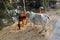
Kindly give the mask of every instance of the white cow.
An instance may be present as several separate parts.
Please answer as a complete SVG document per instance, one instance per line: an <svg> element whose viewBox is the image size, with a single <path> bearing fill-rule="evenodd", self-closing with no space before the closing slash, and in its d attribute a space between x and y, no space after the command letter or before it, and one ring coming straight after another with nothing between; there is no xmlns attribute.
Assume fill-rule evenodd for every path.
<svg viewBox="0 0 60 40"><path fill-rule="evenodd" d="M43 26L43 30L46 30L45 25L46 27L46 25L49 21L50 19L48 18L50 17L44 14L37 13L31 12L27 12L26 16L27 14L27 16L30 20L30 25L32 25L32 23L39 25L41 24Z"/></svg>

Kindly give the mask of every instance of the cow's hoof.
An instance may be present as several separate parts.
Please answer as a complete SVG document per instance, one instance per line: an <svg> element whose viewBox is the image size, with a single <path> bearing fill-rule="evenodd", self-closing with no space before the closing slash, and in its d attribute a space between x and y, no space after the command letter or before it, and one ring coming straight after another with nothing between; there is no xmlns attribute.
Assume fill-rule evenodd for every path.
<svg viewBox="0 0 60 40"><path fill-rule="evenodd" d="M38 33L40 34L45 30L43 29Z"/></svg>
<svg viewBox="0 0 60 40"><path fill-rule="evenodd" d="M47 32L47 29L45 29L44 32Z"/></svg>
<svg viewBox="0 0 60 40"><path fill-rule="evenodd" d="M19 31L21 28L18 28Z"/></svg>
<svg viewBox="0 0 60 40"><path fill-rule="evenodd" d="M40 36L45 37L45 35L43 34Z"/></svg>
<svg viewBox="0 0 60 40"><path fill-rule="evenodd" d="M43 30L38 33L40 34L44 31Z"/></svg>
<svg viewBox="0 0 60 40"><path fill-rule="evenodd" d="M40 35L42 32L39 32Z"/></svg>
<svg viewBox="0 0 60 40"><path fill-rule="evenodd" d="M47 32L47 30L44 31Z"/></svg>
<svg viewBox="0 0 60 40"><path fill-rule="evenodd" d="M20 30L20 28L17 29Z"/></svg>

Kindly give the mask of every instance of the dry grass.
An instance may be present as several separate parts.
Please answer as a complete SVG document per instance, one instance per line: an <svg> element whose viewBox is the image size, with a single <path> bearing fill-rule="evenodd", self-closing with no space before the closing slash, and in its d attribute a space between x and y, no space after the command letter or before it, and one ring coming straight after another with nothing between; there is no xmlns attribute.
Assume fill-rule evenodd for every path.
<svg viewBox="0 0 60 40"><path fill-rule="evenodd" d="M29 22L25 27L21 27L21 30L18 30L17 23L18 22L15 23L9 27L3 29L5 30L2 30L2 34L0 35L0 39L3 40L43 40L44 38L44 40L48 38L50 34L51 29L49 27L45 27L47 28L47 32L43 32L40 34L38 33L42 30L42 26L40 25L34 25L32 28L29 24ZM6 36L6 37L5 38L5 36Z"/></svg>

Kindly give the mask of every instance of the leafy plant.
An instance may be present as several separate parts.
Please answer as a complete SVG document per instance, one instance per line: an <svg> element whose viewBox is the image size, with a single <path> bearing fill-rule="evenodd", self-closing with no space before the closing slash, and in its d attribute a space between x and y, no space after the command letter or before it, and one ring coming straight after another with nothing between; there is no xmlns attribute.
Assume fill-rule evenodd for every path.
<svg viewBox="0 0 60 40"><path fill-rule="evenodd" d="M7 9L9 10L14 9L14 7L8 4L6 4Z"/></svg>

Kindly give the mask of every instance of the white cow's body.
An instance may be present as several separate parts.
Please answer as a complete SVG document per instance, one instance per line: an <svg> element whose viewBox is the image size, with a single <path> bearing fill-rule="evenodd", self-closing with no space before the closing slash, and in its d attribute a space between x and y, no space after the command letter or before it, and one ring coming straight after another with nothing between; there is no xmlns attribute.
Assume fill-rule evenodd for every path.
<svg viewBox="0 0 60 40"><path fill-rule="evenodd" d="M43 27L43 29L47 29L45 28L46 24L49 22L49 17L47 15L38 13L30 12L29 13L28 11L27 16L30 20L30 24L32 25L32 23L39 25L41 24Z"/></svg>

